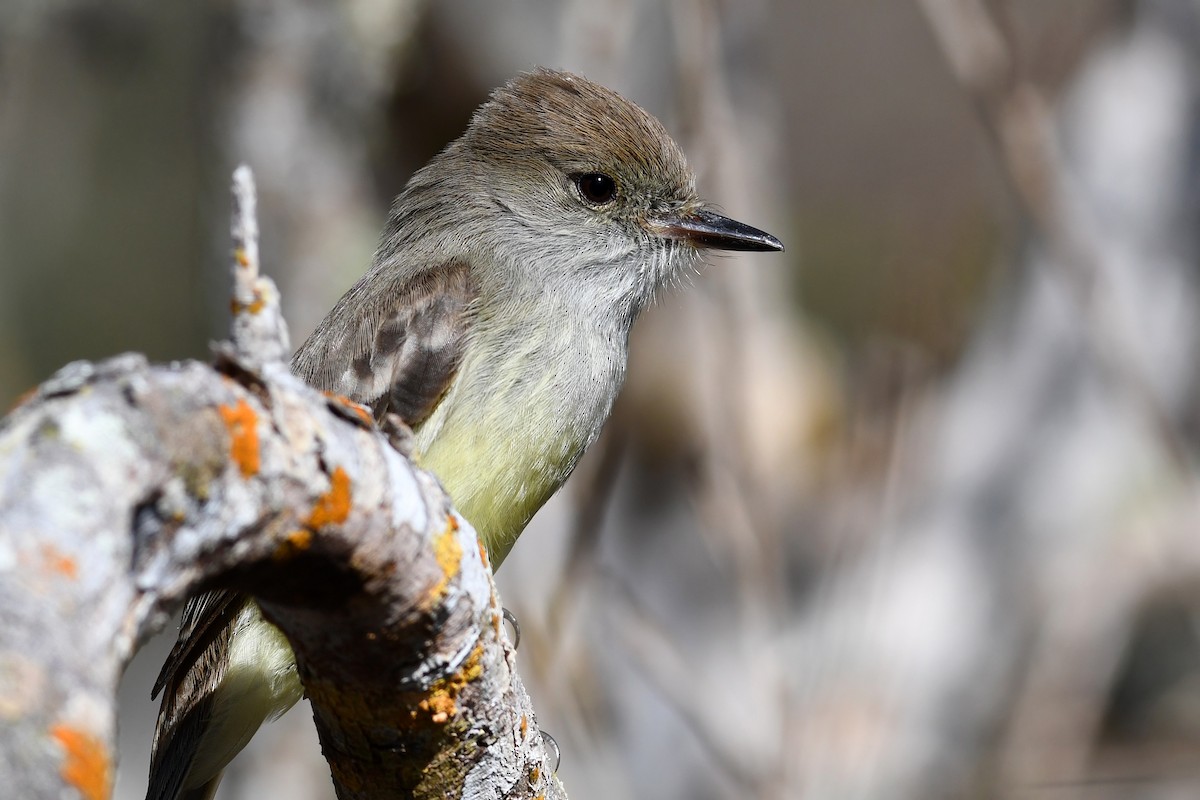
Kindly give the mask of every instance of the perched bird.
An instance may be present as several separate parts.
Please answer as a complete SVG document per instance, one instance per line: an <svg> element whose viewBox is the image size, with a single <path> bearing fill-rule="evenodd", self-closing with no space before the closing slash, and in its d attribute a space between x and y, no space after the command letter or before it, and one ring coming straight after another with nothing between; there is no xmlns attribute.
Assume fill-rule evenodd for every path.
<svg viewBox="0 0 1200 800"><path fill-rule="evenodd" d="M316 388L346 395L381 414L395 412L413 428L418 462L438 476L457 508L475 527L497 567L532 516L565 481L605 423L625 375L630 327L658 291L697 265L703 249L782 251L776 237L720 215L697 197L694 176L679 148L656 119L609 89L569 73L538 69L500 87L474 115L465 133L415 174L395 202L370 269L339 301L293 358L293 371ZM195 598L186 606L179 638L153 690L165 692L155 737L148 799L211 798L224 767L264 722L291 707L302 695L291 650L281 633L261 617L257 605L242 595L220 591Z"/></svg>

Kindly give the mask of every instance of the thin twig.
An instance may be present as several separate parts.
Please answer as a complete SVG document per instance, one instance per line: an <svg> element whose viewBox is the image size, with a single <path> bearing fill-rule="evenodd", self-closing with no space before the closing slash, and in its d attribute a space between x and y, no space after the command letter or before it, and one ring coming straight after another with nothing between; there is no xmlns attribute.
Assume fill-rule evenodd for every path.
<svg viewBox="0 0 1200 800"><path fill-rule="evenodd" d="M233 285L231 307L233 315L231 336L236 351L240 357L255 365L278 367L287 363L291 351L287 327L282 315L279 292L272 280L260 274L255 181L251 169L243 164L234 171L232 192L233 204L231 229L233 248L231 269Z"/></svg>
<svg viewBox="0 0 1200 800"><path fill-rule="evenodd" d="M259 256L256 188L253 173L248 165L243 164L234 169L232 190L233 206L231 232L234 251L233 271L234 295L247 304L253 299L253 281L257 279L260 273Z"/></svg>

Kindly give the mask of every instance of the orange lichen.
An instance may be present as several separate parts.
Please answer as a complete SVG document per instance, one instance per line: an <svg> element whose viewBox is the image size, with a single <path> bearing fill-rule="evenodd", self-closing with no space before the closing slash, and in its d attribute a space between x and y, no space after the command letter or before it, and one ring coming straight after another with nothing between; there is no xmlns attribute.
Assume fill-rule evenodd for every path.
<svg viewBox="0 0 1200 800"><path fill-rule="evenodd" d="M483 648L482 644L477 644L460 669L453 675L434 684L426 698L417 705L424 711L429 712L431 721L437 724L443 724L458 713L457 698L468 684L477 679L483 674L482 660Z"/></svg>
<svg viewBox="0 0 1200 800"><path fill-rule="evenodd" d="M482 562L485 568L491 570L490 563L486 547L483 542L482 538L478 538L477 541L478 548Z"/></svg>
<svg viewBox="0 0 1200 800"><path fill-rule="evenodd" d="M318 497L306 520L302 523L302 527L290 531L279 542L273 555L277 559L289 558L310 547L315 533L323 527L344 522L348 518L351 506L351 490L349 474L340 466L335 468L330 476L330 489Z"/></svg>
<svg viewBox="0 0 1200 800"><path fill-rule="evenodd" d="M256 474L260 470L261 459L257 426L257 416L254 410L244 398L239 398L236 405L221 405L218 410L231 436L231 455L244 477L248 478Z"/></svg>
<svg viewBox="0 0 1200 800"><path fill-rule="evenodd" d="M308 530L299 529L290 533L286 539L287 543L292 547L298 550L302 550L306 549L310 546L312 539L312 532Z"/></svg>
<svg viewBox="0 0 1200 800"><path fill-rule="evenodd" d="M77 579L78 574L78 563L75 558L61 551L49 543L42 545L41 552L43 563L46 569L71 580Z"/></svg>
<svg viewBox="0 0 1200 800"><path fill-rule="evenodd" d="M340 524L348 518L352 499L350 477L343 467L337 466L330 476L331 487L328 492L321 495L318 499L305 523L306 527L314 531L331 524Z"/></svg>
<svg viewBox="0 0 1200 800"><path fill-rule="evenodd" d="M234 257L238 265L244 268L250 266L250 261L244 249L239 247L234 250Z"/></svg>
<svg viewBox="0 0 1200 800"><path fill-rule="evenodd" d="M435 537L433 543L435 557L442 571L442 576L434 587L432 596L439 598L443 595L449 583L460 572L463 550L456 534L458 530L458 524L455 516L449 516L445 527L442 532Z"/></svg>
<svg viewBox="0 0 1200 800"><path fill-rule="evenodd" d="M266 305L266 301L259 290L255 290L253 294L253 299L248 303L242 303L235 297L231 298L230 303L231 312L236 316L244 312L248 312L252 314L257 314L261 312Z"/></svg>
<svg viewBox="0 0 1200 800"><path fill-rule="evenodd" d="M104 744L97 737L66 724L59 724L50 729L50 733L65 750L66 755L60 770L61 778L76 789L85 800L107 800L110 795L112 764Z"/></svg>
<svg viewBox="0 0 1200 800"><path fill-rule="evenodd" d="M313 535L312 531L305 529L296 529L286 535L276 548L274 555L276 559L290 558L299 552L308 549L311 544Z"/></svg>
<svg viewBox="0 0 1200 800"><path fill-rule="evenodd" d="M335 402L341 407L351 412L365 424L369 426L374 424L374 419L368 409L364 406L354 401L347 396L330 392L323 393L331 400Z"/></svg>
<svg viewBox="0 0 1200 800"><path fill-rule="evenodd" d="M535 765L531 769L529 775L529 783L532 785L536 785L540 777L540 767Z"/></svg>
<svg viewBox="0 0 1200 800"><path fill-rule="evenodd" d="M456 699L447 693L438 692L425 699L420 704L423 710L431 713L431 721L437 724L443 724L448 721L450 717L457 713Z"/></svg>
<svg viewBox="0 0 1200 800"><path fill-rule="evenodd" d="M528 721L527 716L523 714L521 718L519 727L520 731L520 735L522 739L526 738L528 730Z"/></svg>

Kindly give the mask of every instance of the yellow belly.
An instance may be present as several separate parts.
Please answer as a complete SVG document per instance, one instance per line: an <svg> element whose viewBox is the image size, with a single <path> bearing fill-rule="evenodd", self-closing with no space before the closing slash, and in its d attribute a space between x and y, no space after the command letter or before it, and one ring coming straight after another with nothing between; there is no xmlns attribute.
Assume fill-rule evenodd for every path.
<svg viewBox="0 0 1200 800"><path fill-rule="evenodd" d="M422 449L418 433L418 463L438 476L457 508L473 525L487 548L493 568L498 568L517 538L534 514L565 481L591 438L591 431L580 431L575 426L551 425L540 415L525 409L513 409L510 413L471 413L461 409L448 415L437 435Z"/></svg>
<svg viewBox="0 0 1200 800"><path fill-rule="evenodd" d="M606 420L624 372L624 351L608 339L563 330L554 341L509 347L504 353L470 352L452 388L431 417L416 431L418 463L438 476L457 508L476 529L487 549L494 569L499 566L530 519L567 478ZM544 351L549 346L555 351L551 356Z"/></svg>

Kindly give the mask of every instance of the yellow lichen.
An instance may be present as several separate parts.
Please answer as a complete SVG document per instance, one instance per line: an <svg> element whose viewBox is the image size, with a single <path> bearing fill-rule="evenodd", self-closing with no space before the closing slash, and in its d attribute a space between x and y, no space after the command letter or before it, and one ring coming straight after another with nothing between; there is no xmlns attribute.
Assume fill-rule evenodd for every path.
<svg viewBox="0 0 1200 800"><path fill-rule="evenodd" d="M458 522L454 516L448 516L445 528L434 538L433 545L435 557L442 572L442 576L434 587L432 594L436 598L442 597L449 583L460 572L463 550L457 536Z"/></svg>
<svg viewBox="0 0 1200 800"><path fill-rule="evenodd" d="M483 645L478 643L460 669L453 675L434 684L426 697L418 705L420 709L429 713L431 721L437 724L443 724L458 713L457 699L465 687L481 676L483 671L482 663Z"/></svg>

